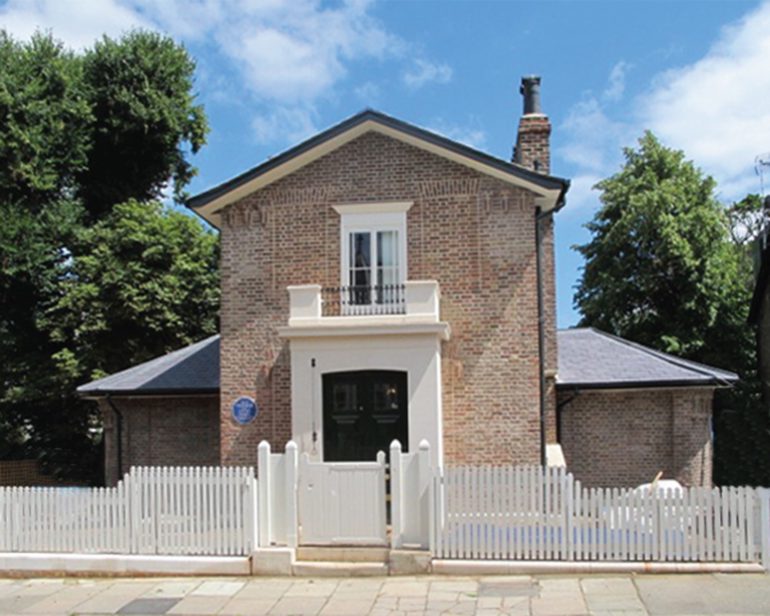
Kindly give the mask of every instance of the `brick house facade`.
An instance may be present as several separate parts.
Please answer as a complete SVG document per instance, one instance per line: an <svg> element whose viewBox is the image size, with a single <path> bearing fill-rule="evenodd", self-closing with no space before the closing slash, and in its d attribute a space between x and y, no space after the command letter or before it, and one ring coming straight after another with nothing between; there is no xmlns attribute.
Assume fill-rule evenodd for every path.
<svg viewBox="0 0 770 616"><path fill-rule="evenodd" d="M537 464L541 459L541 441L562 443L569 468L587 482L621 486L649 480L657 469L696 485L710 483L709 406L716 380L707 378L662 396L640 381L636 389L593 391L577 396L581 382L561 379L555 306L554 215L563 204L568 182L548 175L550 122L538 109L520 120L515 162L502 161L378 113L367 110L225 184L192 199L191 207L220 230L222 303L217 369L198 359L203 347L158 366L157 373L195 359L197 368L161 397L131 370L79 388L80 394L99 399L104 416L108 483L133 464L256 464L257 444L264 439L277 449L290 439L317 459L343 459L357 439L384 450L394 435L408 448L428 439L437 462L448 464ZM241 424L233 419L232 404L241 397L253 398L260 412L252 422ZM206 369L219 394L183 395ZM542 290L543 350L540 346L538 283ZM538 276L538 232L541 244L540 280Z"/></svg>

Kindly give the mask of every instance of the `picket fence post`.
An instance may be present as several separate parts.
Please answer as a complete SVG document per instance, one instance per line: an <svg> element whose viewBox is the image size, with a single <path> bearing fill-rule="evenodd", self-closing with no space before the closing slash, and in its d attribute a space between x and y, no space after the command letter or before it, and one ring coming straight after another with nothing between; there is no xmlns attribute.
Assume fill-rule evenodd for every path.
<svg viewBox="0 0 770 616"><path fill-rule="evenodd" d="M430 445L428 441L424 439L419 443L418 452L418 501L419 505L418 510L420 535L420 545L424 548L428 548L430 541L429 535L431 514L430 500L431 492L430 488L432 476L430 458Z"/></svg>
<svg viewBox="0 0 770 616"><path fill-rule="evenodd" d="M271 485L270 444L264 440L258 444L258 507L259 511L258 515L259 525L258 523L259 547L269 547L271 540L271 505L270 500L272 492Z"/></svg>
<svg viewBox="0 0 770 616"><path fill-rule="evenodd" d="M296 548L298 544L298 502L297 498L298 460L298 446L292 439L286 444L285 451L285 484L284 488L286 521L285 522L286 540L289 547Z"/></svg>
<svg viewBox="0 0 770 616"><path fill-rule="evenodd" d="M396 549L401 548L403 543L403 478L402 451L400 442L395 438L390 445L390 478L391 500L391 548Z"/></svg>
<svg viewBox="0 0 770 616"><path fill-rule="evenodd" d="M756 488L759 500L760 510L759 524L760 528L761 552L761 563L766 572L770 572L770 488Z"/></svg>

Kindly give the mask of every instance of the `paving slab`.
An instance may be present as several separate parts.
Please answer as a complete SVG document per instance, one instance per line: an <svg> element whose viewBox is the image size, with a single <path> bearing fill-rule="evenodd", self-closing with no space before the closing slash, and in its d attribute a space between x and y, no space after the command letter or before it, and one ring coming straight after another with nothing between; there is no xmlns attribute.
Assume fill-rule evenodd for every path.
<svg viewBox="0 0 770 616"><path fill-rule="evenodd" d="M191 594L182 599L171 608L166 614L203 615L209 615L218 613L226 604L230 599L230 597L224 596L194 596Z"/></svg>
<svg viewBox="0 0 770 616"><path fill-rule="evenodd" d="M611 577L613 578L584 578L580 582L587 606L591 612L645 613L645 608L638 594L636 587L631 579L627 578Z"/></svg>
<svg viewBox="0 0 770 616"><path fill-rule="evenodd" d="M110 614L114 613L132 601L138 598L148 590L151 584L115 584L106 587L97 594L76 606L77 613L87 614Z"/></svg>
<svg viewBox="0 0 770 616"><path fill-rule="evenodd" d="M273 598L277 600L291 587L294 581L288 578L259 578L246 581L245 585L235 596L235 598L242 599L250 598L261 599Z"/></svg>
<svg viewBox="0 0 770 616"><path fill-rule="evenodd" d="M222 596L230 598L237 594L246 584L244 581L225 581L213 580L211 581L206 581L197 586L190 594L193 596Z"/></svg>
<svg viewBox="0 0 770 616"><path fill-rule="evenodd" d="M160 597L156 598L139 598L132 601L118 610L117 614L126 615L146 615L165 614L181 599L166 597Z"/></svg>
<svg viewBox="0 0 770 616"><path fill-rule="evenodd" d="M201 584L201 580L171 580L163 581L158 583L146 592L145 596L149 598L179 598L183 597Z"/></svg>
<svg viewBox="0 0 770 616"><path fill-rule="evenodd" d="M333 593L339 584L339 580L325 579L318 581L310 579L303 580L294 582L283 594L284 597L328 597Z"/></svg>
<svg viewBox="0 0 770 616"><path fill-rule="evenodd" d="M253 616L263 616L267 615L278 600L277 598L271 599L247 598L245 599L236 597L229 600L218 613L222 615Z"/></svg>
<svg viewBox="0 0 770 616"><path fill-rule="evenodd" d="M697 575L663 576L639 576L634 579L640 598L649 614L654 615L696 615L737 614L760 615L770 614L770 579L767 575L737 574L733 576Z"/></svg>
<svg viewBox="0 0 770 616"><path fill-rule="evenodd" d="M327 597L313 597L309 596L301 597L293 596L295 597L285 597L279 600L271 609L269 613L272 616L294 616L299 614L305 616L313 616L320 613L327 601Z"/></svg>
<svg viewBox="0 0 770 616"><path fill-rule="evenodd" d="M61 613L66 614L75 610L77 606L83 603L98 593L102 589L95 585L81 585L64 587L40 600L35 602L22 610L26 614L48 614Z"/></svg>
<svg viewBox="0 0 770 616"><path fill-rule="evenodd" d="M360 616L363 614L368 614L372 608L374 603L374 597L370 600L354 600L339 598L335 594L324 606L320 613L323 616Z"/></svg>

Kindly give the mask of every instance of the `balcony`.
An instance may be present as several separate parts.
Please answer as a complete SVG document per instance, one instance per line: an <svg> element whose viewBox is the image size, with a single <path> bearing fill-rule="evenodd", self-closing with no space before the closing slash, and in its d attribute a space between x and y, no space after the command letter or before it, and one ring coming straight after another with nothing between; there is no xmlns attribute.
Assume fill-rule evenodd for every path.
<svg viewBox="0 0 770 616"><path fill-rule="evenodd" d="M447 340L449 335L449 326L439 319L440 299L439 286L437 281L408 281L401 285L389 285L377 287L338 287L324 288L314 284L289 286L290 310L288 326L279 328L279 334L287 338L311 336L428 333L436 334Z"/></svg>
<svg viewBox="0 0 770 616"><path fill-rule="evenodd" d="M399 285L330 287L321 289L321 317L338 316L356 316L406 314L406 285Z"/></svg>

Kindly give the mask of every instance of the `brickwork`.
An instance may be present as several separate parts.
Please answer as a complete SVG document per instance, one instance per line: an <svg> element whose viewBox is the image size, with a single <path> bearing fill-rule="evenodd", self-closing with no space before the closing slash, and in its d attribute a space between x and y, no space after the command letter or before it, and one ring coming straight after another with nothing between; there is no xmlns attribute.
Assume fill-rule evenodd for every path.
<svg viewBox="0 0 770 616"><path fill-rule="evenodd" d="M37 460L31 459L25 460L0 460L0 486L54 486L77 485L77 483L71 482L60 482L53 476L42 471Z"/></svg>
<svg viewBox="0 0 770 616"><path fill-rule="evenodd" d="M221 231L222 257L222 286L221 461L226 464L254 463L258 441L265 439L280 448L290 436L290 375L287 344L278 337L276 328L287 323L289 307L286 285L312 283L335 287L340 279L340 218L331 205L351 202L414 201L407 218L408 279L437 279L441 289L441 317L452 325L452 338L442 348L444 435L445 456L448 462L536 462L539 456L537 325L533 194L377 133L368 133L225 209ZM260 416L249 426L237 426L230 418L229 404L240 395L253 395L260 405ZM549 370L555 371L555 302L552 282L548 284ZM549 230L545 266L553 280L552 235Z"/></svg>
<svg viewBox="0 0 770 616"><path fill-rule="evenodd" d="M558 398L562 408L560 413L561 442L569 470L586 486L628 487L651 481L659 471L663 471L663 477L676 479L686 485L711 485L711 445L709 439L709 425L713 390L682 389L672 390L603 391L560 392Z"/></svg>
<svg viewBox="0 0 770 616"><path fill-rule="evenodd" d="M713 390L679 390L673 394L673 472L682 484L711 486L712 477L712 446L710 438L710 420L712 412Z"/></svg>
<svg viewBox="0 0 770 616"><path fill-rule="evenodd" d="M547 116L541 115L525 115L520 119L515 152L515 162L530 169L546 174L550 173L550 143L551 123Z"/></svg>
<svg viewBox="0 0 770 616"><path fill-rule="evenodd" d="M124 474L132 466L144 465L193 466L215 465L219 464L219 431L218 410L219 404L217 396L191 396L187 397L156 397L112 398L123 417L122 444L122 469ZM105 485L114 485L120 477L118 469L117 436L116 417L105 400L99 402L104 424L105 456Z"/></svg>

